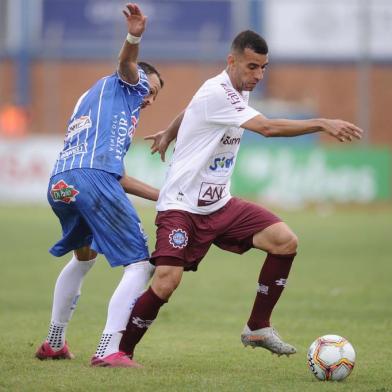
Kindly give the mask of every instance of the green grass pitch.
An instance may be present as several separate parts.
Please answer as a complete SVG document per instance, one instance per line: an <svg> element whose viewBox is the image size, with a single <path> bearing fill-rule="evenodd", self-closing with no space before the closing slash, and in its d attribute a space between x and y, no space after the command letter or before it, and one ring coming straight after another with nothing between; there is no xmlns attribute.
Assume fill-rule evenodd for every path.
<svg viewBox="0 0 392 392"><path fill-rule="evenodd" d="M78 306L68 330L68 341L77 358L72 361L38 361L32 355L46 335L50 314L54 281L69 256L56 260L46 251L59 236L59 225L48 207L31 207L1 206L0 211L0 391L265 391L353 391L392 392L392 251L392 206L339 208L322 214L315 210L279 213L300 237L300 247L287 287L273 315L273 323L284 338L298 348L298 353L290 358L273 356L265 350L245 348L240 343L240 333L248 317L253 302L259 269L265 257L262 252L253 250L242 256L233 255L212 247L197 273L186 273L182 283L136 350L136 359L145 366L144 370L91 368L89 362L98 342L106 317L107 303L122 273L120 268L111 270L102 256L87 277ZM348 338L356 350L357 361L352 375L342 383L318 382L306 367L306 349L316 337L328 333L339 334ZM153 246L154 240L154 210L143 206L139 211Z"/></svg>

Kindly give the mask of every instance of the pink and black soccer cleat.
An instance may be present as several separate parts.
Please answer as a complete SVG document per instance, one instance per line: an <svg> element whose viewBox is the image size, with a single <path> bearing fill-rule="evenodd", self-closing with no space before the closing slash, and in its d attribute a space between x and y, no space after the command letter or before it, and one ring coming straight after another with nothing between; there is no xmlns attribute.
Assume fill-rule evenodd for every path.
<svg viewBox="0 0 392 392"><path fill-rule="evenodd" d="M91 362L91 366L96 367L106 367L129 368L142 368L143 366L139 364L132 359L123 352L119 351L119 352L114 353L102 358L96 357L97 356L92 357Z"/></svg>
<svg viewBox="0 0 392 392"><path fill-rule="evenodd" d="M53 350L49 344L46 340L38 349L35 354L35 357L41 360L51 359L55 360L64 359L73 359L74 355L70 352L66 341L65 344L60 350L56 351Z"/></svg>

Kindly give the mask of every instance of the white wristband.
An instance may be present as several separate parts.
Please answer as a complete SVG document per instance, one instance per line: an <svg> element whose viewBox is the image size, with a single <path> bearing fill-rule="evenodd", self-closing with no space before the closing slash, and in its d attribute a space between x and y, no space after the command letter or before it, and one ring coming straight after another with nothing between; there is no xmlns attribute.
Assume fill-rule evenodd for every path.
<svg viewBox="0 0 392 392"><path fill-rule="evenodd" d="M129 33L128 33L126 37L126 41L127 39L128 43L133 44L139 44L141 40L142 37L141 36L139 37L133 35Z"/></svg>

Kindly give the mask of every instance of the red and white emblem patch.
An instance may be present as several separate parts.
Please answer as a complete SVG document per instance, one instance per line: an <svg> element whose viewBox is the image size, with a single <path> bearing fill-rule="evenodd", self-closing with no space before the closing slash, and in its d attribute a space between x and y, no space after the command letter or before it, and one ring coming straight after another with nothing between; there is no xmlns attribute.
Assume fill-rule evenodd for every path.
<svg viewBox="0 0 392 392"><path fill-rule="evenodd" d="M50 193L54 202L62 202L68 204L75 201L76 197L79 193L79 191L75 189L73 185L69 185L63 180L59 180L56 184L52 185L52 187Z"/></svg>

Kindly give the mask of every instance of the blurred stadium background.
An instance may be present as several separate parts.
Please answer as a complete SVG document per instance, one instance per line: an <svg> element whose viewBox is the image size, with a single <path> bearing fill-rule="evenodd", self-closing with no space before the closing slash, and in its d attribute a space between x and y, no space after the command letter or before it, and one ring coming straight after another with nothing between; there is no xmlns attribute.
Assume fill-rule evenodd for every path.
<svg viewBox="0 0 392 392"><path fill-rule="evenodd" d="M350 146L342 146L326 138L313 135L292 139L268 140L248 132L244 138L233 182L233 193L284 207L296 208L315 203L358 203L391 202L391 157L392 137L390 116L392 97L392 2L388 0L290 0L142 0L138 2L149 17L147 30L143 38L140 58L154 63L162 73L166 84L155 105L143 112L134 147L127 160L130 173L157 186L161 184L166 169L157 157L151 157L142 137L166 126L177 113L184 108L200 84L223 68L230 43L235 34L250 27L265 36L270 45L270 65L263 83L253 94L253 105L269 117L305 118L310 116L341 118L354 122L366 130L363 141ZM0 0L0 202L44 202L48 175L62 142L68 118L78 97L99 78L114 71L125 33L121 10L125 2L121 0Z"/></svg>
<svg viewBox="0 0 392 392"><path fill-rule="evenodd" d="M270 43L270 65L263 83L253 94L252 105L268 116L298 118L317 116L348 119L366 130L363 141L345 145L317 135L288 139L269 140L247 132L243 139L233 181L233 193L270 204L300 237L301 251L290 279L290 285L273 317L282 335L299 348L299 354L289 360L273 357L264 350L240 350L239 334L252 304L256 279L263 257L253 250L241 258L213 247L196 275L187 273L169 306L165 307L136 354L147 370L140 372L103 372L89 368L89 361L104 325L107 303L123 271L110 269L106 262L98 263L87 280L68 337L76 356L75 363L40 363L32 354L47 332L54 281L64 264L55 262L46 250L59 238L60 227L46 202L46 188L50 171L63 141L67 120L78 97L98 79L114 71L125 33L121 10L126 0L0 0L0 315L0 391L93 391L133 390L144 391L316 391L322 390L392 392L390 372L392 303L390 241L392 229L391 170L392 133L390 116L392 108L392 0L142 0L138 2L149 17L148 28L143 38L140 57L157 65L166 83L155 105L144 111L127 162L129 174L160 187L167 166L151 154L142 137L163 128L183 109L202 82L223 69L231 40L237 32L249 28L259 31ZM320 385L306 369L305 352L316 336L335 332L349 338L359 355L355 371L346 384ZM152 203L137 208L154 247L154 212ZM69 254L60 259L66 263Z"/></svg>

